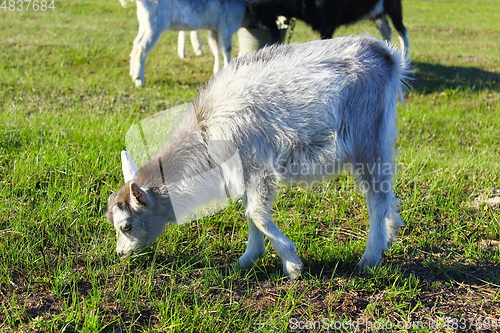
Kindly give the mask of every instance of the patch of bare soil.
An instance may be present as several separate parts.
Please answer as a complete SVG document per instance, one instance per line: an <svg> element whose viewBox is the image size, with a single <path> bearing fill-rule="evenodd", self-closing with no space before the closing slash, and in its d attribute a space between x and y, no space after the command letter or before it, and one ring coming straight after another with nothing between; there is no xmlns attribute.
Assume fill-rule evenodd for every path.
<svg viewBox="0 0 500 333"><path fill-rule="evenodd" d="M500 191L496 190L493 190L491 194L489 194L483 193L478 196L468 203L468 206L472 208L479 209L482 207L488 207L492 209L500 209Z"/></svg>

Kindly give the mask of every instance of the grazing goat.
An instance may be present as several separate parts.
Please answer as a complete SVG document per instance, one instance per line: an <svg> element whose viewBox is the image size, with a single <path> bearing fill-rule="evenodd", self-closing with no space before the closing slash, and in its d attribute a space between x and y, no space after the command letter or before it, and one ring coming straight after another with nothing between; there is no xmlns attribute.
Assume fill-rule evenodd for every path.
<svg viewBox="0 0 500 333"><path fill-rule="evenodd" d="M210 30L209 37L209 45L215 55L214 74L221 69L220 49L223 54L224 67L229 63L232 44L232 36L239 28L245 13L245 0L142 0L137 2L137 15L139 23L139 32L133 43L133 47L130 57L130 74L136 86L144 85L145 62L150 52L155 45L163 31L169 30L194 30L205 29ZM124 7L127 0L120 0Z"/></svg>
<svg viewBox="0 0 500 333"><path fill-rule="evenodd" d="M279 42L279 33L275 23L278 16L284 16L288 18L294 17L303 21L311 26L313 30L318 31L323 39L328 38L332 38L334 32L339 26L356 22L362 19L372 19L384 40L390 41L392 32L385 15L389 16L398 32L402 47L404 52L408 52L409 42L406 29L403 24L401 0L253 0L251 4L251 9L262 23L271 29L274 42Z"/></svg>
<svg viewBox="0 0 500 333"><path fill-rule="evenodd" d="M279 184L311 186L339 175L347 167L356 177L359 189L366 195L370 224L366 248L359 267L373 267L380 263L383 251L387 250L402 223L396 210L397 202L392 189L393 168L392 157L396 129L397 97L401 98L409 70L407 57L380 40L369 36L357 36L315 41L303 44L273 45L234 60L211 79L185 111L159 152L138 169L126 151L122 151L122 167L125 185L108 199L108 221L116 228L117 239L116 253L125 254L151 245L162 232L167 223L183 224L191 209L205 205L222 193L233 199L241 195L249 223L248 246L236 265L242 268L250 268L265 251L264 238L268 238L282 259L284 274L293 280L300 275L303 266L296 247L279 229L271 219L271 209Z"/></svg>

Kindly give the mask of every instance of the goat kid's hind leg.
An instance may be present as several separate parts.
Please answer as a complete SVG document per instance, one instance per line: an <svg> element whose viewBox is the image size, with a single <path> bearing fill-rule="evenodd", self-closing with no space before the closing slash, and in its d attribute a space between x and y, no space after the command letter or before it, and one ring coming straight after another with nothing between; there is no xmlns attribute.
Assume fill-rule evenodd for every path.
<svg viewBox="0 0 500 333"><path fill-rule="evenodd" d="M256 176L251 179L247 187L246 197L247 201L245 213L250 222L250 231L247 251L239 260L242 265L250 260L254 260L257 254L262 254L265 250L263 242L263 236L267 237L274 247L281 259L283 264L283 271L286 276L292 280L296 279L302 272L302 262L297 253L297 247L283 234L272 220L271 215L271 208L274 201L276 186L276 179L271 173L267 174L263 173L260 176ZM260 231L260 233L253 229L254 227Z"/></svg>
<svg viewBox="0 0 500 333"><path fill-rule="evenodd" d="M229 32L225 30L218 32L218 40L220 48L219 48L222 53L224 61L224 68L228 65L231 58L232 42L232 33Z"/></svg>
<svg viewBox="0 0 500 333"><path fill-rule="evenodd" d="M359 264L361 269L377 266L381 261L383 252L389 250L390 245L397 233L398 227L404 225L396 211L397 200L394 196L392 188L392 164L388 163L376 163L374 164L367 164L363 167L370 171L368 172L357 170L358 181L362 189L366 194L366 198L370 221L370 227L365 251Z"/></svg>
<svg viewBox="0 0 500 333"><path fill-rule="evenodd" d="M213 70L214 74L218 72L222 67L221 63L220 50L220 46L218 40L218 33L219 32L210 30L208 34L208 43L211 50L214 56L214 68Z"/></svg>

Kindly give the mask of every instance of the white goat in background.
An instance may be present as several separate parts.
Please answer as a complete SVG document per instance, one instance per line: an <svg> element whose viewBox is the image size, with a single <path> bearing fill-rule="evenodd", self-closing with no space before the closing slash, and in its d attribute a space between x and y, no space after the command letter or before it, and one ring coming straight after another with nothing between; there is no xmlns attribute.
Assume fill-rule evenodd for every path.
<svg viewBox="0 0 500 333"><path fill-rule="evenodd" d="M108 199L108 221L117 229L117 253L125 254L151 245L162 232L167 223L182 224L191 210L206 204L223 193L232 198L242 195L249 226L247 249L238 261L238 266L249 269L265 252L265 236L269 239L282 260L284 273L291 279L298 278L303 265L297 254L297 247L280 230L271 219L271 209L279 184L312 186L316 183L333 178L348 167L356 177L359 189L366 195L370 224L366 248L359 267L373 267L380 263L383 251L388 249L402 223L396 210L397 200L393 195L392 182L394 170L392 160L396 128L397 98L402 95L409 69L407 57L380 40L369 36L359 36L316 41L304 44L274 45L235 59L224 69L212 78L186 110L158 153L138 169L126 152L121 153L125 185ZM219 182L212 175L219 173Z"/></svg>
<svg viewBox="0 0 500 333"><path fill-rule="evenodd" d="M144 85L145 62L150 52L155 45L163 31L169 30L196 30L203 29L210 30L209 37L209 45L215 55L214 73L218 72L222 67L220 56L220 51L222 51L224 67L229 63L232 44L232 36L239 28L245 13L245 0L142 0L137 2L137 15L139 23L139 32L133 43L133 47L130 57L130 74L136 86ZM126 6L127 0L120 0L122 6Z"/></svg>

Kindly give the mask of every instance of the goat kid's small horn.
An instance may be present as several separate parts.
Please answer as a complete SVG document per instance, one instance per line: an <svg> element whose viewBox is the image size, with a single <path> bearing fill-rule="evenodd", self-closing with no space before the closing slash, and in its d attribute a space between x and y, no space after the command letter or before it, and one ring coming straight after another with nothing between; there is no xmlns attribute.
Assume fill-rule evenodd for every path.
<svg viewBox="0 0 500 333"><path fill-rule="evenodd" d="M127 151L123 150L121 152L122 170L124 178L125 183L129 181L137 179L139 175L139 173L138 169L136 165Z"/></svg>

